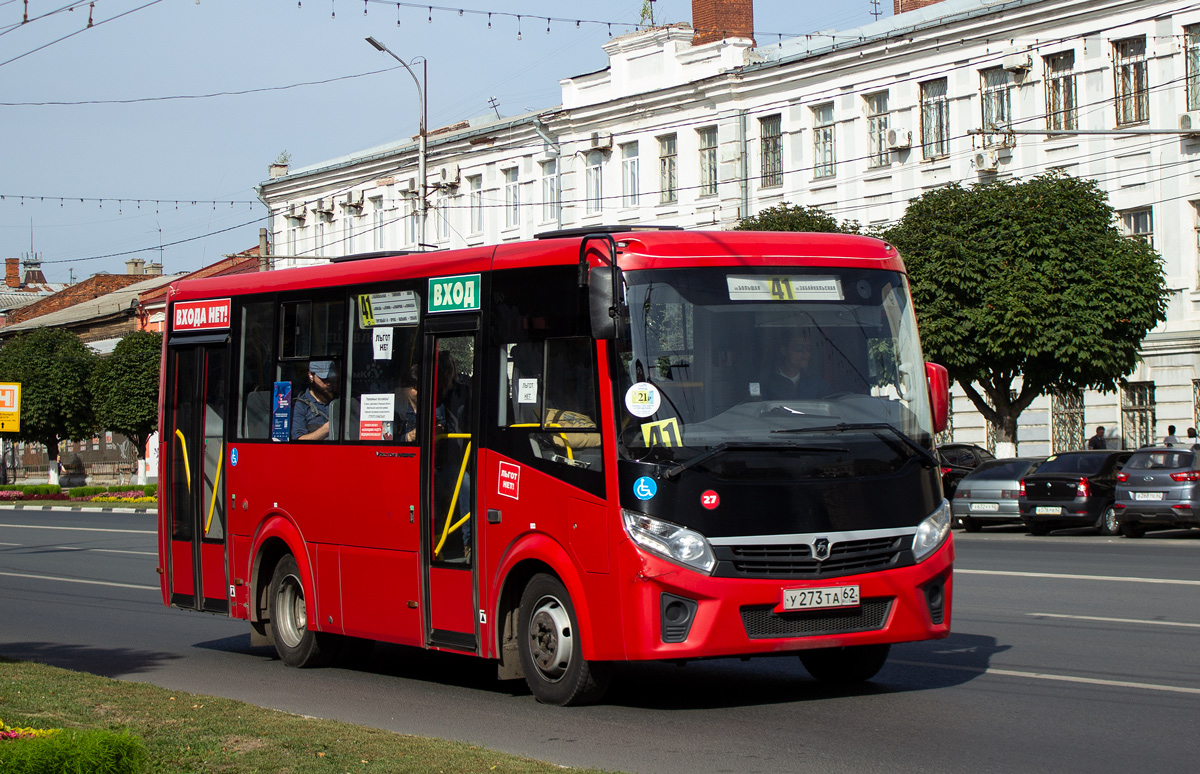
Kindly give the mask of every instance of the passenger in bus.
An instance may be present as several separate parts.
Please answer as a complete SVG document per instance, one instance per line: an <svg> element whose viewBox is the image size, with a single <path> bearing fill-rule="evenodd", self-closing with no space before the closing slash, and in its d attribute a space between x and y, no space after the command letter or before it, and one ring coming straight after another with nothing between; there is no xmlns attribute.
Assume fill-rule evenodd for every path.
<svg viewBox="0 0 1200 774"><path fill-rule="evenodd" d="M417 442L417 414L418 402L417 377L415 368L401 377L397 398L397 406L395 411L399 425L399 431L396 435L403 441L409 443Z"/></svg>
<svg viewBox="0 0 1200 774"><path fill-rule="evenodd" d="M292 408L291 439L304 441L325 440L330 436L330 404L337 395L338 376L337 365L334 361L322 360L314 360L309 363L309 388L295 402Z"/></svg>
<svg viewBox="0 0 1200 774"><path fill-rule="evenodd" d="M793 329L787 332L777 351L773 370L765 378L761 389L763 400L809 399L820 398L832 392L813 356L813 345L804 331Z"/></svg>

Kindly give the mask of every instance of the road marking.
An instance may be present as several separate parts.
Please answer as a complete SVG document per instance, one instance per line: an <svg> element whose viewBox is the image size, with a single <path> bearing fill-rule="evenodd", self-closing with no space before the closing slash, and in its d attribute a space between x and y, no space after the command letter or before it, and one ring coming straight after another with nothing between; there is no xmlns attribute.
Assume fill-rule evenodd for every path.
<svg viewBox="0 0 1200 774"><path fill-rule="evenodd" d="M1127 619L1106 617L1045 613L1027 613L1026 616L1055 618L1086 621L1154 625L1200 628L1200 623L1180 622L1138 619Z"/></svg>
<svg viewBox="0 0 1200 774"><path fill-rule="evenodd" d="M893 660L888 662L912 666L930 667L983 674L1031 679L1077 683L1109 687L1130 688L1197 695L1200 695L1200 688L1104 679L1036 672L990 668L983 669L958 665Z"/></svg>
<svg viewBox="0 0 1200 774"><path fill-rule="evenodd" d="M1119 576L1110 576L1052 573L1009 571L977 570L960 569L954 568L954 574L992 575L1018 577L1081 580L1106 581L1193 586L1200 586L1200 580L1163 579Z"/></svg>
<svg viewBox="0 0 1200 774"><path fill-rule="evenodd" d="M124 588L158 591L160 590L160 586L150 586L91 580L29 574L5 572L0 572L0 576L53 581Z"/></svg>
<svg viewBox="0 0 1200 774"><path fill-rule="evenodd" d="M63 551L85 551L105 553L122 554L145 556L158 556L157 552L94 548L71 546L53 546L0 542L0 546L22 547L44 549L48 548Z"/></svg>
<svg viewBox="0 0 1200 774"><path fill-rule="evenodd" d="M152 535L157 534L156 530L117 529L109 528L73 527L39 525L7 524L0 523L0 527L5 527L23 529L34 529L95 532L114 533L143 534L148 534Z"/></svg>

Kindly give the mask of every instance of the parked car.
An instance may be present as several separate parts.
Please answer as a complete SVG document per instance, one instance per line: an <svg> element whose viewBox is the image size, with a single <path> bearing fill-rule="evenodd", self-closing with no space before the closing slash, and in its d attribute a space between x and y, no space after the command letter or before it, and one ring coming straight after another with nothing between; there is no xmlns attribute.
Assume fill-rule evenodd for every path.
<svg viewBox="0 0 1200 774"><path fill-rule="evenodd" d="M1021 478L1035 471L1046 458L1021 457L984 461L958 483L951 502L953 516L967 532L977 532L986 524L1020 523L1019 494Z"/></svg>
<svg viewBox="0 0 1200 774"><path fill-rule="evenodd" d="M1130 538L1140 537L1149 529L1162 529L1174 527L1200 527L1200 455L1188 448L1155 447L1136 451L1117 475L1117 496L1115 507L1121 533Z"/></svg>
<svg viewBox="0 0 1200 774"><path fill-rule="evenodd" d="M938 447L938 453L940 464L944 495L947 499L952 500L959 481L983 462L993 460L994 456L986 449L971 444L959 443L948 443Z"/></svg>
<svg viewBox="0 0 1200 774"><path fill-rule="evenodd" d="M1044 535L1054 529L1077 527L1095 527L1101 534L1114 535L1120 531L1114 506L1116 495L1116 476L1133 451L1096 450L1067 452L1051 456L1033 473L1025 476L1020 484L1019 505L1021 519L1033 535Z"/></svg>

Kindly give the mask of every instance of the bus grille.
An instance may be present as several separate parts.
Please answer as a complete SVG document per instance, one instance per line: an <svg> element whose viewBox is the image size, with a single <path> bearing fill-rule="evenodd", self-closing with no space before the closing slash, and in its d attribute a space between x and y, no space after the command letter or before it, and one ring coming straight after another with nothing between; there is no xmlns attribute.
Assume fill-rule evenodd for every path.
<svg viewBox="0 0 1200 774"><path fill-rule="evenodd" d="M797 638L881 630L887 621L893 599L889 598L865 598L859 608L821 610L775 613L771 605L742 607L740 612L747 635L750 639L779 638Z"/></svg>
<svg viewBox="0 0 1200 774"><path fill-rule="evenodd" d="M720 563L714 575L725 577L781 578L794 579L833 577L889 569L911 563L910 550L912 535L897 536L839 542L832 545L828 559L819 562L812 554L808 544L717 546L713 547Z"/></svg>

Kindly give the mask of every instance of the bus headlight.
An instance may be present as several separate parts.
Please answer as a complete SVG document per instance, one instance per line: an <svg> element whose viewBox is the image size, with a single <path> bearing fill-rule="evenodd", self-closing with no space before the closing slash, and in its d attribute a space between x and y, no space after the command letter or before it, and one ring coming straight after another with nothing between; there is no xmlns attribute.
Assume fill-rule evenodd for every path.
<svg viewBox="0 0 1200 774"><path fill-rule="evenodd" d="M921 562L935 551L946 539L950 532L951 518L951 510L948 502L944 498L938 509L920 524L915 535L912 549L916 562Z"/></svg>
<svg viewBox="0 0 1200 774"><path fill-rule="evenodd" d="M710 575L716 563L711 546L703 535L695 531L639 513L622 509L623 519L626 531L634 542L643 548L670 561L678 563Z"/></svg>

